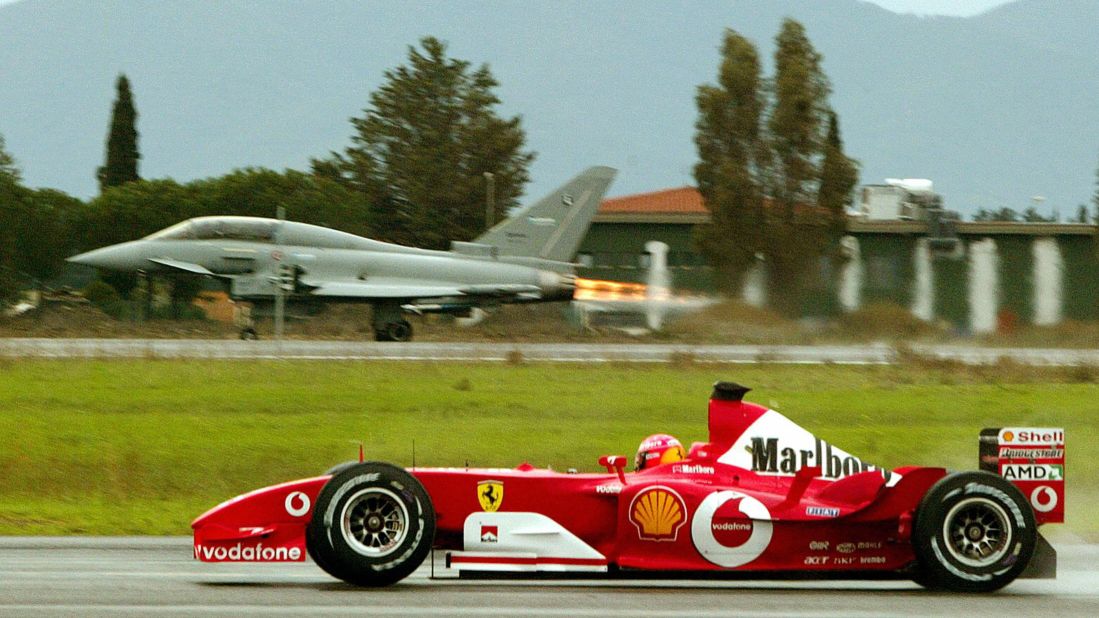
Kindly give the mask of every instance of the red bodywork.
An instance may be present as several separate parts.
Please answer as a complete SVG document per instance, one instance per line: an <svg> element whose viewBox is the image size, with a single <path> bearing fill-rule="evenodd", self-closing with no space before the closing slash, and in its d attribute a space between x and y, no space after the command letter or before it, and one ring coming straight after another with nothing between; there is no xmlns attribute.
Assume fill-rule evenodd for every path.
<svg viewBox="0 0 1099 618"><path fill-rule="evenodd" d="M607 473L569 474L523 466L513 469L409 468L428 492L436 513L435 548L452 551L455 563L548 570L593 569L636 569L666 571L900 571L915 561L911 537L912 516L928 489L947 474L943 468L904 468L882 472L812 436L772 410L747 402L714 398L709 407L710 443L693 445L687 460L635 473L623 473L624 458L602 458ZM194 521L195 558L206 561L272 561L305 559L305 529L328 475L257 490L219 505Z"/></svg>

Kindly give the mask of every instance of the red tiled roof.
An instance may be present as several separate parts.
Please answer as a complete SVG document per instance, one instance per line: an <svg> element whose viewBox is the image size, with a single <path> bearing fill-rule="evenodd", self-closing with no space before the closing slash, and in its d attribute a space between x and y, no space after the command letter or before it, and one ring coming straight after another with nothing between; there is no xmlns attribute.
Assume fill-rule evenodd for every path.
<svg viewBox="0 0 1099 618"><path fill-rule="evenodd" d="M606 199L601 204L597 214L604 215L709 215L709 210L705 207L701 193L694 187L687 186L676 188ZM822 207L799 204L795 210L803 214L815 213L827 216L828 211ZM765 198L765 207L772 208L776 206L771 198Z"/></svg>
<svg viewBox="0 0 1099 618"><path fill-rule="evenodd" d="M606 199L601 203L598 214L708 214L708 210L704 207L701 195L695 187L683 187Z"/></svg>

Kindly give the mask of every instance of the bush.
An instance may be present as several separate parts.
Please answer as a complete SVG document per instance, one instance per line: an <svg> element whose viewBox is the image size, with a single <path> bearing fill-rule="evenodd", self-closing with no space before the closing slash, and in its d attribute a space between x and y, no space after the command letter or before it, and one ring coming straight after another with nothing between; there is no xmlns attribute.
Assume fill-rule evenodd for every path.
<svg viewBox="0 0 1099 618"><path fill-rule="evenodd" d="M933 326L917 318L906 308L893 303L880 302L869 304L853 312L841 315L838 320L839 327L844 334L855 337L874 337L892 339L909 339L931 334L935 330Z"/></svg>
<svg viewBox="0 0 1099 618"><path fill-rule="evenodd" d="M121 297L114 287L101 280L97 279L89 284L83 291L84 297L93 304L103 309L110 305L114 304L121 300Z"/></svg>

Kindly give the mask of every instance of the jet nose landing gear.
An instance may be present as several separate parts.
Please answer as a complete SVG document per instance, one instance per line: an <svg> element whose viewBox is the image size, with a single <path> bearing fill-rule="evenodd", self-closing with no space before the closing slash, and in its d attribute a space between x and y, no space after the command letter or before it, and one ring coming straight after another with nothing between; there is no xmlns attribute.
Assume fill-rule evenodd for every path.
<svg viewBox="0 0 1099 618"><path fill-rule="evenodd" d="M375 328L375 337L377 341L391 341L402 342L409 341L412 337L412 327L408 320L401 320L387 323L381 328Z"/></svg>
<svg viewBox="0 0 1099 618"><path fill-rule="evenodd" d="M413 332L412 325L405 319L400 304L374 304L373 309L373 326L375 333L375 340L380 341L393 341L400 342L409 341L412 337Z"/></svg>

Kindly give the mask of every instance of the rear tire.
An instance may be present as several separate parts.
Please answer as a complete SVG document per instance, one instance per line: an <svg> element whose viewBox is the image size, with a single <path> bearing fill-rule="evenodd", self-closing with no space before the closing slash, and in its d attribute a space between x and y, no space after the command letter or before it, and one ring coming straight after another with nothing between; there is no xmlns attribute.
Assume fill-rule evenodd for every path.
<svg viewBox="0 0 1099 618"><path fill-rule="evenodd" d="M963 472L949 475L934 485L923 498L916 513L913 540L920 570L913 580L928 588L964 592L991 592L1011 583L1027 566L1036 547L1037 529L1031 507L1016 487L1001 477L987 472Z"/></svg>
<svg viewBox="0 0 1099 618"><path fill-rule="evenodd" d="M333 576L355 585L376 587L393 584L412 573L429 554L435 534L435 515L429 496L417 479L403 469L381 462L358 463L339 472L329 480L318 495L313 518L306 531L306 541L309 554L320 567Z"/></svg>

